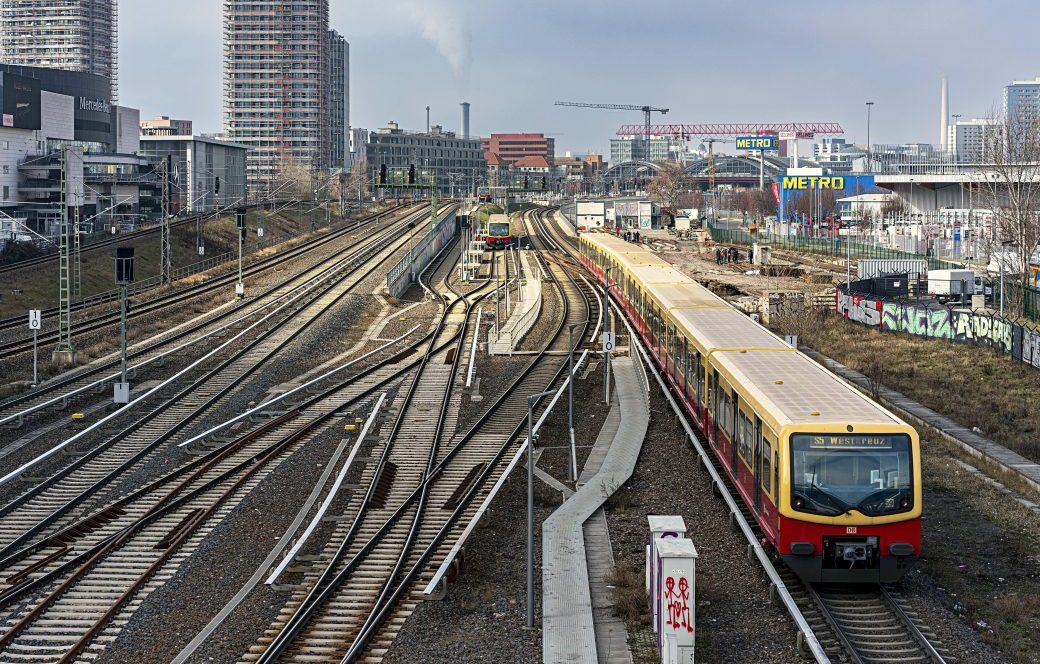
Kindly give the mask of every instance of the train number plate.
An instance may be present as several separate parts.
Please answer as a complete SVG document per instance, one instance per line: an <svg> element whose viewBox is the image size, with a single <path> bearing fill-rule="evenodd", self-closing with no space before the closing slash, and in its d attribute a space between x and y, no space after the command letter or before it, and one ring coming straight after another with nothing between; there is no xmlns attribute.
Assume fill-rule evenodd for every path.
<svg viewBox="0 0 1040 664"><path fill-rule="evenodd" d="M851 527L846 527L846 534L853 535L857 534L857 527L853 526L849 526Z"/></svg>

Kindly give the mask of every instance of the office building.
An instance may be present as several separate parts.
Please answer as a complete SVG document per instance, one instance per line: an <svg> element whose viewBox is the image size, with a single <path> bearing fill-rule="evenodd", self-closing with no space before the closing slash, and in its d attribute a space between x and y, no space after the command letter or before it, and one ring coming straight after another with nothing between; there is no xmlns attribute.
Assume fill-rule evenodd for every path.
<svg viewBox="0 0 1040 664"><path fill-rule="evenodd" d="M172 119L167 116L161 116L157 118L149 120L142 120L140 124L142 136L189 136L193 134L193 123L189 120L178 120Z"/></svg>
<svg viewBox="0 0 1040 664"><path fill-rule="evenodd" d="M346 170L350 167L349 145L349 45L345 38L334 30L329 30L330 91L330 127L331 155L330 167L334 170Z"/></svg>
<svg viewBox="0 0 1040 664"><path fill-rule="evenodd" d="M516 133L512 134L493 134L489 137L480 139L483 151L496 154L502 162L509 166L526 157L541 157L552 167L555 162L555 139L540 133ZM468 118L469 104L463 106L465 119L463 124L468 126ZM464 127L464 131L469 127Z"/></svg>
<svg viewBox="0 0 1040 664"><path fill-rule="evenodd" d="M629 161L647 161L658 163L673 161L684 163L688 160L685 144L681 138L668 136L652 136L650 142L650 150L649 159L646 153L646 142L643 137L631 136L626 136L619 138L611 139L611 163L618 164Z"/></svg>
<svg viewBox="0 0 1040 664"><path fill-rule="evenodd" d="M170 214L176 214L183 211L200 212L235 206L247 199L246 164L247 146L200 136L167 134L163 135L142 135L140 139L140 154L157 163L168 156L172 157L171 162L171 197Z"/></svg>
<svg viewBox="0 0 1040 664"><path fill-rule="evenodd" d="M272 191L285 166L291 163L310 169L323 170L330 166L332 157L330 90L329 0L295 0L291 3L273 3L268 0L224 0L224 138L231 142L248 146L247 175L252 197Z"/></svg>
<svg viewBox="0 0 1040 664"><path fill-rule="evenodd" d="M103 77L110 82L110 89L105 92L105 99L117 99L118 25L118 0L0 0L0 63L54 69L94 74Z"/></svg>
<svg viewBox="0 0 1040 664"><path fill-rule="evenodd" d="M384 165L387 169L389 183L404 184L409 167L415 165L419 182L436 179L438 189L441 194L449 194L454 191L469 191L487 176L487 165L479 138L465 139L434 124L429 133L402 130L395 122L389 122L387 127L373 131L369 135L366 150L367 167L370 181L376 179Z"/></svg>
<svg viewBox="0 0 1040 664"><path fill-rule="evenodd" d="M4 92L0 101L3 122L0 128L0 211L39 234L54 235L61 215L61 167L64 150L72 148L83 157L83 198L73 203L87 227L96 229L113 225L131 226L141 218L158 212L158 195L160 188L153 164L139 154L140 115L138 110L111 104L107 96L111 89L111 82L104 77L86 73L0 64L0 87Z"/></svg>

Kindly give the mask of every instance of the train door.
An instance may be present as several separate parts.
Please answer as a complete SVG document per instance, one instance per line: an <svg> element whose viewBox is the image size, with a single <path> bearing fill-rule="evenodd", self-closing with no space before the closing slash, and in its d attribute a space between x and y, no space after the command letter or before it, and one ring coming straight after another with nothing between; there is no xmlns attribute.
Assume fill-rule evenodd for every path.
<svg viewBox="0 0 1040 664"><path fill-rule="evenodd" d="M729 433L729 440L731 447L731 470L735 481L736 480L738 471L738 447L737 440L739 436L738 431L739 397L734 391L732 398L732 405L730 417L730 421L731 425Z"/></svg>
<svg viewBox="0 0 1040 664"><path fill-rule="evenodd" d="M692 358L690 354L688 341L684 335L682 343L682 352L684 360L683 364L684 398L689 402L692 398L692 386L691 375L693 371L692 364Z"/></svg>
<svg viewBox="0 0 1040 664"><path fill-rule="evenodd" d="M708 428L710 440L715 447L718 448L719 417L720 407L718 372L714 370L709 379L709 392L708 396L709 400L710 411L712 419L712 426Z"/></svg>
<svg viewBox="0 0 1040 664"><path fill-rule="evenodd" d="M695 351L696 393L695 416L698 421L702 420L702 408L705 403L705 373L701 354L697 351Z"/></svg>
<svg viewBox="0 0 1040 664"><path fill-rule="evenodd" d="M754 421L753 465L754 471L754 480L753 485L754 501L754 505L757 512L761 512L762 505L761 501L762 467L762 423L759 417L755 414Z"/></svg>

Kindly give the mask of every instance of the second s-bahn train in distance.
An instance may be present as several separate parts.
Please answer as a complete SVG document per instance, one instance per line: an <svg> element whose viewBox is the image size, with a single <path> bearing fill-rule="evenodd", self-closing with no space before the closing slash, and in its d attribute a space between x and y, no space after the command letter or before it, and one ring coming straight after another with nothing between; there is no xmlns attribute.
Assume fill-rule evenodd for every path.
<svg viewBox="0 0 1040 664"><path fill-rule="evenodd" d="M709 446L755 518L769 546L803 579L810 582L893 582L902 576L920 555L922 491L919 437L915 429L651 252L605 233L585 233L580 236L581 263L609 287Z"/></svg>
<svg viewBox="0 0 1040 664"><path fill-rule="evenodd" d="M489 217L487 225L486 243L489 248L503 248L512 246L519 242L520 237L524 234L523 222L518 215L493 214Z"/></svg>

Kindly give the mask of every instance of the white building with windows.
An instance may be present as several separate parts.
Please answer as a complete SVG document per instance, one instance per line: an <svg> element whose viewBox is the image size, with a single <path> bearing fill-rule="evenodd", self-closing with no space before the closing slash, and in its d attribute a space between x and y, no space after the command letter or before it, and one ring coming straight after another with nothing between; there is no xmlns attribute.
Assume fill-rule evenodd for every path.
<svg viewBox="0 0 1040 664"><path fill-rule="evenodd" d="M949 126L948 144L959 162L972 163L986 161L987 145L992 142L1003 125L999 120L989 119L973 119L965 121L958 121Z"/></svg>
<svg viewBox="0 0 1040 664"><path fill-rule="evenodd" d="M1031 80L1014 81L1004 88L1004 114L1011 126L1022 119L1040 118L1040 77Z"/></svg>

